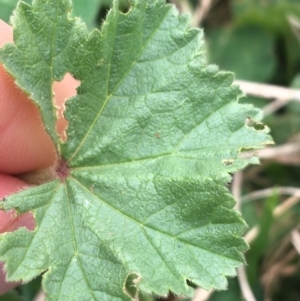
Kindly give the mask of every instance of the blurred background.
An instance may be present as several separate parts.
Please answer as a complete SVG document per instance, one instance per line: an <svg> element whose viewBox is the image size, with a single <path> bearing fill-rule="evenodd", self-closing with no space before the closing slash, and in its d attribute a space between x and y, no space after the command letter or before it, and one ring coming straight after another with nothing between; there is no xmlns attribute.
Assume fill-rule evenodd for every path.
<svg viewBox="0 0 300 301"><path fill-rule="evenodd" d="M237 201L237 209L240 210L249 227L245 237L251 248L246 254L247 266L238 269L238 277L229 280L229 289L224 292L207 292L198 288L193 300L170 295L168 299L157 299L151 296L139 296L140 301L153 301L160 300L177 301L182 300L189 301L300 301L300 138L300 0L169 0L182 13L189 13L191 17L191 26L203 28L206 40L207 58L210 63L218 65L220 69L234 72L239 85L246 95L240 102L252 103L264 111L263 121L270 129L276 145L254 153L261 159L261 165L249 167L245 170L236 174L230 187ZM74 15L82 17L90 30L100 26L111 5L112 0L74 0ZM0 297L0 301L32 301L43 300L43 295L40 289L41 277L21 286L5 295ZM17 0L0 0L0 18L8 22ZM129 0L120 0L122 10L127 11L129 7ZM132 284L135 279L128 279L128 290L135 294Z"/></svg>

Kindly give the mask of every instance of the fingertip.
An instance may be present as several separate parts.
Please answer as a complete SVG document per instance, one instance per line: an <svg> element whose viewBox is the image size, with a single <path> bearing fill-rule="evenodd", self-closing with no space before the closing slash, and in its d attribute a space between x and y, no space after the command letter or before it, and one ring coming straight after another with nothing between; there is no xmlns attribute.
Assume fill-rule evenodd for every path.
<svg viewBox="0 0 300 301"><path fill-rule="evenodd" d="M8 212L0 211L0 233L9 232L13 231L20 227L25 227L29 229L29 230L33 230L35 226L35 222L31 213L27 213L19 215L18 216L14 210ZM0 174L0 200L7 196L20 191L24 189L30 185L17 178L8 175Z"/></svg>
<svg viewBox="0 0 300 301"><path fill-rule="evenodd" d="M19 285L20 285L20 283L14 282L8 282L6 281L6 277L4 269L4 264L2 263L0 263L0 295L2 295L7 292L11 290L13 288Z"/></svg>
<svg viewBox="0 0 300 301"><path fill-rule="evenodd" d="M17 216L14 211L6 212L0 210L0 233L9 232L16 230L17 228L24 227L28 228L29 230L33 230L35 226L35 222L31 213L28 213ZM11 194L19 191L29 186L24 182L16 178L6 175L0 174L0 199L5 197ZM6 282L6 275L4 269L4 264L0 262L0 296L15 287L21 283L13 282Z"/></svg>
<svg viewBox="0 0 300 301"><path fill-rule="evenodd" d="M50 137L46 132L38 109L34 104L19 87L17 87L11 76L4 70L3 66L0 66L0 134L1 138L0 149L0 172L10 174L16 174L46 168L50 166L55 162L56 154L54 145Z"/></svg>
<svg viewBox="0 0 300 301"><path fill-rule="evenodd" d="M50 137L46 132L37 107L15 83L13 78L7 73L3 66L0 65L0 134L1 138L0 145L0 172L10 174L22 173L34 170L46 168L52 165L56 159L56 153L54 145ZM6 43L13 42L13 31L11 26L0 19L0 47Z"/></svg>
<svg viewBox="0 0 300 301"><path fill-rule="evenodd" d="M0 33L1 31L0 40L0 47L3 47L4 44L7 43L13 42L13 32L12 27L2 20L0 18Z"/></svg>

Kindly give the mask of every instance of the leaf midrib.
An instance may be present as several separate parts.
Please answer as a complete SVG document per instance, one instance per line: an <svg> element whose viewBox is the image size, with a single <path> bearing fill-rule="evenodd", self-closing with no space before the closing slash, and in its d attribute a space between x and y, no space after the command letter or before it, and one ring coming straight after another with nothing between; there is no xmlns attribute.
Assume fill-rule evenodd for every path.
<svg viewBox="0 0 300 301"><path fill-rule="evenodd" d="M101 202L105 204L109 207L115 212L124 216L125 220L127 219L131 220L134 224L139 224L137 225L141 228L147 228L149 229L165 235L171 238L172 239L178 240L187 245L192 246L199 249L199 248L207 252L212 253L223 258L231 260L238 261L231 258L215 252L214 251L208 250L202 247L197 246L197 245L190 242L188 242L176 236L172 236L171 234L156 228L149 225L145 225L140 222L122 211L112 205L107 201L104 200L98 196L94 194L85 186L77 179L74 177L69 177L69 180L72 180L78 184L86 191L90 194L91 194ZM97 236L101 242L101 239Z"/></svg>
<svg viewBox="0 0 300 301"><path fill-rule="evenodd" d="M137 62L139 57L140 57L154 36L165 20L166 17L169 13L171 9L171 6L166 12L166 13L157 27L153 31L144 45L141 49L132 63L121 78L112 91L106 98L97 115L93 121L89 129L81 141L77 148L73 153L71 157L69 158L67 163L70 164L70 163L76 156L88 137L90 132L91 132L97 121L104 109L106 105L115 92L121 84L130 71ZM108 74L107 80L107 84L108 86L110 72L112 63L110 60L110 68ZM113 47L111 53L113 53L114 48ZM118 17L120 13L121 12L118 12ZM112 60L112 55L111 58ZM108 87L107 90L108 92Z"/></svg>

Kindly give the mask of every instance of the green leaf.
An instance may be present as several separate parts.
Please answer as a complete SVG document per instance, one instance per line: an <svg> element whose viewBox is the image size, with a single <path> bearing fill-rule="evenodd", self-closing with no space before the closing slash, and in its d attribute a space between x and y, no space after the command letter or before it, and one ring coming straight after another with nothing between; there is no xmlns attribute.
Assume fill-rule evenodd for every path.
<svg viewBox="0 0 300 301"><path fill-rule="evenodd" d="M43 285L48 300L131 300L125 288L126 278L136 275L137 289L144 293L166 296L170 290L177 294L193 295L193 289L187 285L187 280L206 289L226 289L227 283L226 276L234 276L236 267L244 263L243 252L248 248L241 237L246 228L244 221L233 208L235 203L226 186L231 180L230 174L257 160L242 158L241 150L259 148L271 141L266 129L258 131L247 125L246 119L259 120L261 113L250 105L241 105L236 101L241 93L238 87L232 86L233 77L232 73L219 72L215 66L208 66L204 56L202 32L188 27L188 16L180 16L174 7L161 0L132 0L130 11L125 14L120 12L116 0L101 30L89 34L81 21L69 18L70 5L68 0L35 0L32 7L20 2L13 18L15 45L6 45L0 52L1 61L17 82L40 108L45 127L55 143L60 159L56 168L56 177L53 181L28 189L10 197L1 205L5 211L16 207L19 213L32 211L36 220L36 229L31 232L23 228L0 236L0 260L5 261L9 279L28 281L43 272ZM52 81L61 80L67 71L81 81L77 96L67 101L66 116L69 122L67 143L62 143L55 132L56 111L52 101Z"/></svg>

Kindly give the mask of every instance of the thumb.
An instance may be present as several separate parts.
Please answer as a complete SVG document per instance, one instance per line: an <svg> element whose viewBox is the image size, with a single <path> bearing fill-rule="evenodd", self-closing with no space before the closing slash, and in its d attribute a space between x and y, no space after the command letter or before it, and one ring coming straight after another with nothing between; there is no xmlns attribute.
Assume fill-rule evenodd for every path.
<svg viewBox="0 0 300 301"><path fill-rule="evenodd" d="M33 231L35 225L33 217L30 213L20 215L16 215L14 211L6 212L0 211L0 233L10 232L22 226L24 226ZM0 199L2 199L6 196L10 194L14 193L28 186L25 182L13 177L1 174L0 175ZM5 277L4 269L3 268L3 264L0 263L0 295L8 291L19 284L14 282L6 282Z"/></svg>

